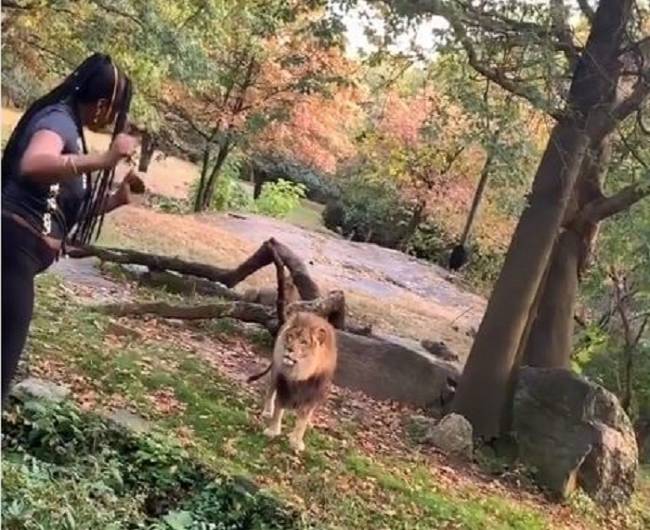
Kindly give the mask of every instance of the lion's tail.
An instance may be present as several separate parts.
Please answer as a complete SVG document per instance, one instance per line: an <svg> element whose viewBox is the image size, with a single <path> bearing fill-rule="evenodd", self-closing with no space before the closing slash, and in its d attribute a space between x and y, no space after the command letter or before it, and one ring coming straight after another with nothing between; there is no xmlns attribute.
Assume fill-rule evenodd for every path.
<svg viewBox="0 0 650 530"><path fill-rule="evenodd" d="M248 383L251 383L259 379L265 375L271 370L272 364L271 362L268 367L260 373L250 376L247 380Z"/></svg>

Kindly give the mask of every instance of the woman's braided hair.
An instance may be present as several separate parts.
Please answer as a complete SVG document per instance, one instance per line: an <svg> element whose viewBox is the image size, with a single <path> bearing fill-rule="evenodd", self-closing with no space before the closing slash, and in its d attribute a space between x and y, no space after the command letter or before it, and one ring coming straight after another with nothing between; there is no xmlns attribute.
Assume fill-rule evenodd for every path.
<svg viewBox="0 0 650 530"><path fill-rule="evenodd" d="M93 103L103 98L114 100L113 105L117 112L112 138L125 130L132 96L132 85L130 79L119 70L113 63L109 55L95 53L82 62L64 81L42 97L32 103L19 120L8 141L2 156L3 188L7 178L18 163L17 156L21 138L33 117L45 107L66 101L70 102L75 114L78 113L78 103ZM102 170L98 175L87 174L87 190L80 213L76 229L70 239L77 244L88 244L93 237L97 238L102 228L104 207L114 179L115 169ZM84 154L88 152L87 145L79 116L75 115ZM65 241L69 230L63 221Z"/></svg>

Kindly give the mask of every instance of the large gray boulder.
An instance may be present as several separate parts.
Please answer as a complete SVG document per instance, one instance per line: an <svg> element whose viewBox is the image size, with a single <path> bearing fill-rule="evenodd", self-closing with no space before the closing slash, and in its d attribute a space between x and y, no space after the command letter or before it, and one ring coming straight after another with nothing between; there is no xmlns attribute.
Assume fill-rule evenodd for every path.
<svg viewBox="0 0 650 530"><path fill-rule="evenodd" d="M337 385L354 390L361 391L373 398L383 400L392 400L430 409L439 409L441 405L441 397L447 395L449 391L448 378L456 382L460 376L460 371L455 365L437 358L427 352L413 340L413 345L373 336L356 335L337 330L338 352L338 363L334 381Z"/></svg>
<svg viewBox="0 0 650 530"><path fill-rule="evenodd" d="M522 460L533 467L540 484L562 497L569 496L578 485L597 502L604 505L615 505L627 502L633 492L638 463L638 449L632 425L615 396L600 386L567 370L524 368L520 371L515 393L513 423Z"/></svg>

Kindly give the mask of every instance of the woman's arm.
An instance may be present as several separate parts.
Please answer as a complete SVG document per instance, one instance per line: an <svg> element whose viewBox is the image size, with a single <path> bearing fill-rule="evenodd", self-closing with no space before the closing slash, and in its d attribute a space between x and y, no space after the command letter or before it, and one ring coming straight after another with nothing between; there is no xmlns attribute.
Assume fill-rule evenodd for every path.
<svg viewBox="0 0 650 530"><path fill-rule="evenodd" d="M62 154L64 143L63 139L57 133L43 128L34 134L20 162L20 168L21 174L38 183L47 184L62 182L73 179L84 173L101 169L107 169L113 167L122 159L131 156L136 147L136 139L125 134L120 134L116 137L108 151L98 154Z"/></svg>

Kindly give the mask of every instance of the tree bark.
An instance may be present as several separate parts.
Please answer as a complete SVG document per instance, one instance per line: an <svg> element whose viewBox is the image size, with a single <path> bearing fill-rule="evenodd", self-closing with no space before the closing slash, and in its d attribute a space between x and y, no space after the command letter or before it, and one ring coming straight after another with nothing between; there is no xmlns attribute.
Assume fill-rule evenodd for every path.
<svg viewBox="0 0 650 530"><path fill-rule="evenodd" d="M231 318L247 322L260 324L274 334L279 330L280 322L275 309L259 304L238 301L192 306L176 305L165 302L104 304L95 307L96 311L115 316L134 316L153 315L165 318L171 318L189 320ZM331 321L344 313L345 302L343 293L339 291L333 291L323 298L306 302L296 302L287 308L289 314L295 311L307 311L315 313Z"/></svg>
<svg viewBox="0 0 650 530"><path fill-rule="evenodd" d="M220 145L214 165L202 191L200 212L201 211L208 209L216 188L216 185L225 161L231 150L231 144L229 140L226 140Z"/></svg>
<svg viewBox="0 0 650 530"><path fill-rule="evenodd" d="M155 149L156 144L154 136L146 130L142 134L141 141L141 145L140 158L139 162L138 171L145 173L147 172L150 163Z"/></svg>
<svg viewBox="0 0 650 530"><path fill-rule="evenodd" d="M575 70L569 94L568 111L554 128L547 147L535 177L529 205L522 214L508 251L502 271L495 286L465 368L453 406L454 410L467 418L473 425L475 434L488 439L495 437L508 428L507 422L510 390L517 354L533 303L548 262L589 141L587 131L597 130L597 124L611 113L607 102L611 101L620 75L619 53L631 9L631 0L601 0L584 52Z"/></svg>
<svg viewBox="0 0 650 530"><path fill-rule="evenodd" d="M522 364L536 367L555 368L568 368L570 364L571 343L573 334L575 305L578 288L578 271L580 250L582 243L580 235L570 230L565 230L560 237L555 248L537 312L524 352Z"/></svg>
<svg viewBox="0 0 650 530"><path fill-rule="evenodd" d="M574 223L575 220L586 205L602 197L601 183L606 173L611 157L610 137L592 145L584 159L573 195L566 212L564 224L567 229L560 236L552 254L549 273L545 281L541 286L542 293L538 311L525 347L522 362L526 365L547 368L569 368L574 326L574 314L580 278L587 265L591 247L596 236L598 227L598 223Z"/></svg>

